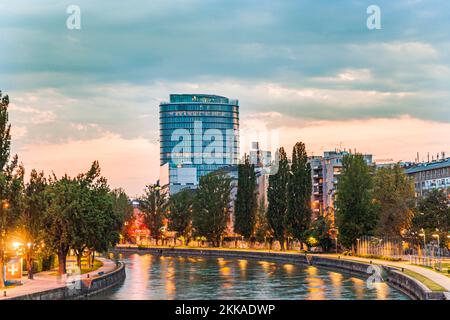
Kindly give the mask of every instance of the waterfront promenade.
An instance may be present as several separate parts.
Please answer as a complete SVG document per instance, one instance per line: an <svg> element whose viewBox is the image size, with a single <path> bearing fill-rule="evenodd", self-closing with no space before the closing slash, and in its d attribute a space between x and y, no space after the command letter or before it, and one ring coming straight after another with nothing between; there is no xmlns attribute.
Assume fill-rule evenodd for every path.
<svg viewBox="0 0 450 320"><path fill-rule="evenodd" d="M0 300L8 299L45 291L59 288L71 285L71 281L90 278L91 279L103 273L106 274L116 270L116 263L108 259L97 257L96 259L104 263L101 267L93 271L74 277L70 277L65 281L59 280L54 271L41 272L34 275L33 281L25 277L21 280L23 284L15 287L1 290ZM6 296L3 295L6 291Z"/></svg>
<svg viewBox="0 0 450 320"><path fill-rule="evenodd" d="M385 265L395 267L399 269L404 269L409 270L429 279L434 282L445 288L447 292L450 292L450 277L443 274L427 268L411 264L407 261L388 261L377 259L370 259L357 257L339 256L340 258L345 260L358 261L366 263L370 263L371 262L378 265ZM334 254L330 255L320 255L325 257L337 258L338 255Z"/></svg>

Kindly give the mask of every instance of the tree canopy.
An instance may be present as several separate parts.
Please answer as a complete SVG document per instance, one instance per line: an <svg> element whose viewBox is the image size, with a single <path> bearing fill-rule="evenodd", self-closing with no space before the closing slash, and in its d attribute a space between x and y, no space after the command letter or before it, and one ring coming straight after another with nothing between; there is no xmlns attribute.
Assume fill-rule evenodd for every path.
<svg viewBox="0 0 450 320"><path fill-rule="evenodd" d="M283 251L285 248L285 242L287 230L286 229L287 201L289 176L289 165L286 153L285 154L284 148L280 147L276 154L278 165L278 169L277 173L272 175L269 177L268 200L267 221L273 232L274 239L279 241Z"/></svg>
<svg viewBox="0 0 450 320"><path fill-rule="evenodd" d="M257 203L256 180L255 165L250 163L250 158L245 154L243 163L238 165L238 179L237 192L234 209L234 231L248 239L249 238L254 235L256 223Z"/></svg>
<svg viewBox="0 0 450 320"><path fill-rule="evenodd" d="M336 215L337 225L339 229L339 237L342 244L346 247L351 247L356 243L356 239L365 235L373 235L378 219L377 214L372 202L372 189L373 183L372 172L361 154L350 154L344 156L342 162L342 170L337 184L336 205Z"/></svg>
<svg viewBox="0 0 450 320"><path fill-rule="evenodd" d="M196 196L193 205L193 224L196 236L203 236L213 243L213 246L219 246L221 241L222 236L226 228L230 210L231 178L225 173L218 171L206 175L201 177L199 185L196 191Z"/></svg>

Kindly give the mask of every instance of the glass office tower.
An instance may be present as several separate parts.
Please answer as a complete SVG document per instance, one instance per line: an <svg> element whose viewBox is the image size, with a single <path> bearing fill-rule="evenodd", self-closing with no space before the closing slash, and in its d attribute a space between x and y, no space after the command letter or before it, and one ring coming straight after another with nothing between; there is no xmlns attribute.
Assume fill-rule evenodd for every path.
<svg viewBox="0 0 450 320"><path fill-rule="evenodd" d="M170 102L164 102L160 104L160 153L161 175L167 177L167 181L161 181L162 185L168 183L172 194L184 188L194 188L198 185L200 177L221 168L237 164L239 156L239 105L237 100L231 100L225 97L215 95L193 94L170 94Z"/></svg>

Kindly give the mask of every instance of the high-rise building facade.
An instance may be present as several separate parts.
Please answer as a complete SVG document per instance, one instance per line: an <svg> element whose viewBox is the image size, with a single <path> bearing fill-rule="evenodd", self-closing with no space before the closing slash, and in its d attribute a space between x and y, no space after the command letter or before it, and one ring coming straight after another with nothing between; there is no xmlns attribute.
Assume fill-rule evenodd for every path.
<svg viewBox="0 0 450 320"><path fill-rule="evenodd" d="M224 167L237 164L239 157L239 106L238 101L215 95L195 94L171 94L169 102L160 103L160 166L168 171L168 182L171 193L175 193L184 188L194 188L198 185L200 177Z"/></svg>

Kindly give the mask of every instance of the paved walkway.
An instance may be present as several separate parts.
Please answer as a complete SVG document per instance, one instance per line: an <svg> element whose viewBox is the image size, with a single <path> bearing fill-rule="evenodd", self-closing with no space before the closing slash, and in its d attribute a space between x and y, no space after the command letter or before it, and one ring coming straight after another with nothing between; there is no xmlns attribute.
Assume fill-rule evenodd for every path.
<svg viewBox="0 0 450 320"><path fill-rule="evenodd" d="M63 287L74 280L74 278L69 278L67 282L59 281L54 271L44 272L35 274L33 281L25 277L21 280L23 284L13 288L5 289L0 290L0 300L29 294L58 288ZM100 272L107 273L113 271L116 267L116 263L108 259L97 257L96 259L102 262L103 266L96 270L82 275L77 279L81 278L82 279L90 278L95 278ZM4 291L6 291L6 297L4 297Z"/></svg>
<svg viewBox="0 0 450 320"><path fill-rule="evenodd" d="M371 259L355 257L351 256L351 257L342 256L341 254L340 259L355 261L368 262L372 261L375 264L382 265L386 265L400 268L404 268L420 274L425 277L429 279L443 287L450 293L450 278L444 275L433 270L422 267L415 265L410 264L409 262L403 261L393 262L395 261L388 261L376 259ZM337 258L336 254L331 255L319 255L328 257Z"/></svg>

